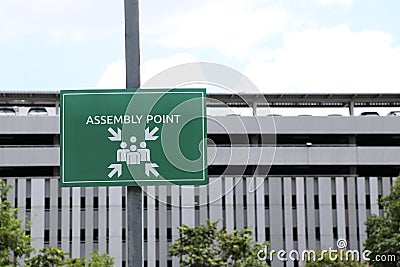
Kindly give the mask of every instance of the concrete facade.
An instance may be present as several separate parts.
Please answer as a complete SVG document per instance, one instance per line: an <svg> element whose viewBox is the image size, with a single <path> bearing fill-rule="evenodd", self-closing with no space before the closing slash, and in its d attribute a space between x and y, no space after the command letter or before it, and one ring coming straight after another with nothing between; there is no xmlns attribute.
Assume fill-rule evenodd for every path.
<svg viewBox="0 0 400 267"><path fill-rule="evenodd" d="M208 119L208 134L215 144L208 146L210 185L200 187L144 187L144 250L146 266L179 266L179 260L167 258L168 244L179 236L176 227L184 223L194 226L205 222L206 217L212 220L223 219L219 227L225 227L230 231L236 228L252 227L255 241L270 241L271 249L278 250L336 248L336 241L342 237L348 241L348 248L362 250L366 238L364 222L371 214L383 214L383 210L377 204L378 197L390 193L390 187L398 173L400 146L400 128L399 117L243 117L215 116ZM26 116L0 116L0 176L14 187L9 197L18 211L19 219L33 221L30 231L34 247L58 246L70 252L73 257L88 256L93 249L108 253L115 258L118 266L124 266L126 254L125 240L126 228L126 187L74 188L60 188L58 183L59 163L59 116L32 117ZM266 166L264 174L262 169L255 174L251 167L256 165ZM271 142L263 143L262 135L273 137ZM284 266L284 263L274 260L272 266ZM275 154L269 174L270 157ZM285 266L296 266L298 264L288 261ZM276 128L271 127L271 120Z"/></svg>

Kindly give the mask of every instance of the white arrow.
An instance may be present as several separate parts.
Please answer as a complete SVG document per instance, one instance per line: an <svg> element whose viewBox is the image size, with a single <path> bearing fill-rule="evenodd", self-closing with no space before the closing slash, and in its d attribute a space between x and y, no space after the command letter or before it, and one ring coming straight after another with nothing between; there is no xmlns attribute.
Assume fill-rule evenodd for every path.
<svg viewBox="0 0 400 267"><path fill-rule="evenodd" d="M160 136L154 136L154 134L160 129L157 127L153 128L153 130L149 132L149 127L145 129L145 140L155 140Z"/></svg>
<svg viewBox="0 0 400 267"><path fill-rule="evenodd" d="M159 167L157 164L153 163L146 163L145 166L145 173L148 177L150 176L150 172L156 177L160 176L159 175L159 174L156 169L153 169Z"/></svg>
<svg viewBox="0 0 400 267"><path fill-rule="evenodd" d="M120 141L122 140L121 136L122 138L121 129L119 128L117 128L117 132L115 132L110 126L108 129L109 133L113 135L114 136L109 137L108 136L109 140L114 141Z"/></svg>
<svg viewBox="0 0 400 267"><path fill-rule="evenodd" d="M110 164L108 167L108 168L112 168L112 170L108 175L109 178L111 178L117 173L118 173L117 175L119 178L122 174L122 165L120 164Z"/></svg>

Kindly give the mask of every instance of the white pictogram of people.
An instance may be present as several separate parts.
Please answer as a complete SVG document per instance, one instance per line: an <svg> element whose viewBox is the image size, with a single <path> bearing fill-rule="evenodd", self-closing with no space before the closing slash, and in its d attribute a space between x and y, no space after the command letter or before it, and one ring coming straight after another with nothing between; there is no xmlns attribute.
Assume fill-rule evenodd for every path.
<svg viewBox="0 0 400 267"><path fill-rule="evenodd" d="M139 146L140 146L139 150L135 144L137 140L136 136L131 136L130 139L131 144L128 150L127 147L127 143L125 142L121 142L120 147L121 148L117 150L117 161L120 162L126 162L127 165L137 165L141 163L142 162L150 162L150 150L146 148L147 146L146 142L142 141Z"/></svg>

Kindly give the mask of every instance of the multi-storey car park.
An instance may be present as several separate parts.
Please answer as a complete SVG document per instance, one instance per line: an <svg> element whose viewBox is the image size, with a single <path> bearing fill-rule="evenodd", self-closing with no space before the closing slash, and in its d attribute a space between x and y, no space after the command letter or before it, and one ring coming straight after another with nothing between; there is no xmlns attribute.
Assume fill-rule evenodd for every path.
<svg viewBox="0 0 400 267"><path fill-rule="evenodd" d="M265 95L253 94L234 95L226 94L209 94L207 104L210 109L222 106L252 108L254 116L213 116L208 123L209 149L217 152L209 168L210 186L196 187L146 187L144 197L144 257L146 266L179 266L179 259L167 257L168 245L178 237L177 226L182 224L197 225L205 222L206 217L212 220L223 218L220 226L230 231L235 228L252 227L255 240L261 242L269 240L271 249L299 250L335 247L337 239L347 239L349 249L362 250L366 236L364 222L372 214L383 215L383 209L378 206L377 198L390 192L390 187L399 172L400 164L400 124L397 116L354 116L354 109L360 107L400 107L400 94L269 94ZM0 176L14 187L8 197L18 210L18 217L24 221L30 220L33 224L29 228L34 247L57 246L71 253L73 257L88 256L93 249L108 253L116 259L117 266L124 266L126 257L126 187L59 188L59 92L12 92L2 91L0 95L0 107L15 109L15 115L0 116ZM351 116L273 116L275 127L274 131L264 125L271 120L271 116L257 116L257 110L266 106L264 98L268 101L270 107L347 107ZM242 162L241 155L246 151L255 152L269 149L276 143L275 158L270 168L268 160ZM30 116L27 110L32 107L44 107L49 111L47 116ZM271 266L298 266L293 262L283 263L275 260Z"/></svg>

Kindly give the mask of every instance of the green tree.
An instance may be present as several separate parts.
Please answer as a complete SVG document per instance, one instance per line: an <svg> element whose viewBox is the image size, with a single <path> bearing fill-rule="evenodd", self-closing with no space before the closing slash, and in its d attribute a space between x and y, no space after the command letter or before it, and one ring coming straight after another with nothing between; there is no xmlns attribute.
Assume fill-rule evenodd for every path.
<svg viewBox="0 0 400 267"><path fill-rule="evenodd" d="M169 248L169 255L181 258L180 266L201 267L221 266L234 267L245 267L249 266L260 267L267 267L268 265L257 257L257 253L267 245L267 243L262 244L252 241L251 235L252 231L248 228L241 230L234 230L231 234L227 233L226 229L220 229L219 231L217 227L218 221L214 222L207 220L206 223L193 228L186 225L178 226L180 236Z"/></svg>
<svg viewBox="0 0 400 267"><path fill-rule="evenodd" d="M62 266L69 267L86 267L84 266L93 267L110 267L114 266L114 259L106 254L100 254L96 251L91 252L91 259L87 260L84 258L69 258L67 253L60 249L56 248L42 248L36 256L29 258L25 260L27 267L58 267Z"/></svg>
<svg viewBox="0 0 400 267"><path fill-rule="evenodd" d="M0 266L18 266L18 259L33 252L33 249L30 245L31 238L26 234L26 230L22 229L21 225L22 221L17 219L17 210L12 207L10 201L8 201L6 197L8 193L11 188L8 184L7 186L4 181L0 179Z"/></svg>
<svg viewBox="0 0 400 267"><path fill-rule="evenodd" d="M381 197L378 201L379 205L383 207L385 213L384 217L380 217L375 214L368 218L365 224L368 237L364 244L365 248L366 249L371 251L370 259L372 259L373 266L381 267L392 266L400 266L400 179L397 179L391 188L391 192L389 195ZM375 262L374 259L383 256L393 255L398 258L396 262Z"/></svg>
<svg viewBox="0 0 400 267"><path fill-rule="evenodd" d="M90 267L110 267L114 266L114 259L106 254L100 254L96 251L92 251L90 259L80 258L69 258L67 253L58 248L42 248L37 255L30 257L28 256L35 250L30 246L31 240L30 236L26 234L26 230L21 227L22 221L17 219L17 209L14 209L11 204L6 198L11 186L7 185L4 181L0 179L0 267L13 267L18 266L21 258L26 256L25 263L27 267L53 267L57 266L74 267L81 267L85 266Z"/></svg>
<svg viewBox="0 0 400 267"><path fill-rule="evenodd" d="M88 262L87 260L88 267L110 267L114 266L114 258L113 258L106 254L105 253L100 255L97 251L93 251L91 254L91 258Z"/></svg>
<svg viewBox="0 0 400 267"><path fill-rule="evenodd" d="M64 266L65 265L67 253L66 254L63 250L56 248L42 248L37 255L27 259L25 261L27 267L41 266L46 267L60 266Z"/></svg>

